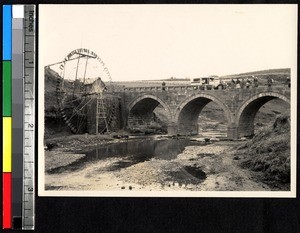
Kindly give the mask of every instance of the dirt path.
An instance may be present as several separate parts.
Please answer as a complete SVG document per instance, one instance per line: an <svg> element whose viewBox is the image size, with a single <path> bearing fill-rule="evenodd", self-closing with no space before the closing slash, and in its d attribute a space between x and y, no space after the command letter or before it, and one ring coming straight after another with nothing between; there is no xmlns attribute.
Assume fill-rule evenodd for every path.
<svg viewBox="0 0 300 233"><path fill-rule="evenodd" d="M217 142L204 146L188 146L176 159L170 160L153 159L124 168L116 169L116 166L121 162L126 162L126 158L111 158L88 164L80 170L74 171L71 173L65 172L57 174L46 174L45 182L46 190L72 190L119 191L125 190L144 191L184 191L188 190L195 191L267 191L271 189L268 186L252 178L251 171L242 169L238 166L238 162L234 158L234 147L239 142Z"/></svg>

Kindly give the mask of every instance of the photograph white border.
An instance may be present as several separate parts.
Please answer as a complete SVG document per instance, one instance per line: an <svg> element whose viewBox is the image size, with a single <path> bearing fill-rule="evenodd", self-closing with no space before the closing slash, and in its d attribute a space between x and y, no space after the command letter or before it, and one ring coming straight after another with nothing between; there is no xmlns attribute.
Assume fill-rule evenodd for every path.
<svg viewBox="0 0 300 233"><path fill-rule="evenodd" d="M44 143L44 71L43 54L38 54L39 59L38 82L38 153L38 196L74 197L72 196L81 197L218 197L229 198L233 197L246 198L296 198L296 181L297 173L296 169L297 159L297 153L296 149L297 141L297 40L296 38L295 53L291 55L295 61L291 69L291 182L290 191L122 191L51 191L45 191L45 174ZM39 34L39 45L44 38ZM297 13L297 5L293 3L293 6Z"/></svg>

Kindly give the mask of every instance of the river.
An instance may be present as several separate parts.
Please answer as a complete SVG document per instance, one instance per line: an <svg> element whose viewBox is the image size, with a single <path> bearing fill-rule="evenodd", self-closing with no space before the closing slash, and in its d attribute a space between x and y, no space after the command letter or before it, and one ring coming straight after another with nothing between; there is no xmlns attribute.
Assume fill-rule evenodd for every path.
<svg viewBox="0 0 300 233"><path fill-rule="evenodd" d="M188 139L169 139L157 140L149 138L144 139L137 139L104 146L102 145L96 146L94 150L83 151L85 152L80 151L80 153L84 153L86 156L78 161L67 166L60 167L53 169L49 171L50 174L66 172L72 172L84 169L85 167L89 166L94 163L104 161L110 158L117 158L124 159L124 161L121 161L113 166L114 170L125 168L141 162L149 161L152 158L164 160L170 160L174 159L184 150L186 146L197 145L205 144L202 142L198 142L192 141Z"/></svg>
<svg viewBox="0 0 300 233"><path fill-rule="evenodd" d="M245 190L249 191L256 190L269 190L266 186L251 180L251 174L247 171L240 169L233 157L232 149L237 145L237 142L224 142L206 143L202 141L193 141L189 139L151 139L137 139L110 145L97 147L92 150L84 152L86 156L69 165L52 169L46 173L45 182L45 190L71 190L79 191L83 190L108 191L124 190L145 191L195 191L199 190L212 191L225 191L232 190L236 191Z"/></svg>

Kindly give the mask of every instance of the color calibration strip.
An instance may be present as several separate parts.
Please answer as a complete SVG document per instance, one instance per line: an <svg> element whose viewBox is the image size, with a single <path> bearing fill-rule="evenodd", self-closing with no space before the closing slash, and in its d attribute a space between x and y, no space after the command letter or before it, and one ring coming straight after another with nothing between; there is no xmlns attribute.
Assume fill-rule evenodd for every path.
<svg viewBox="0 0 300 233"><path fill-rule="evenodd" d="M4 229L19 229L30 230L34 229L34 156L35 100L35 5L3 5L3 60L2 62L3 70L2 76L3 78L3 178L3 210L2 217Z"/></svg>
<svg viewBox="0 0 300 233"><path fill-rule="evenodd" d="M3 217L3 229L12 229L12 5L4 5L2 10L3 10L3 48L3 59L2 63L3 71L2 78L3 76L3 117L2 121L3 125L3 169L2 167L3 175Z"/></svg>

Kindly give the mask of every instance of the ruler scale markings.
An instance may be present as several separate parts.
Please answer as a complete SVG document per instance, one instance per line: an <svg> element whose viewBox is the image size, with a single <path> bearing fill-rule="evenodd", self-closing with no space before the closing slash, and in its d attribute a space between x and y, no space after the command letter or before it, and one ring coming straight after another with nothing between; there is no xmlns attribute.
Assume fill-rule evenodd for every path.
<svg viewBox="0 0 300 233"><path fill-rule="evenodd" d="M24 151L23 174L23 190L22 229L34 229L34 192L35 194L34 185L34 144L35 106L35 81L34 83L35 77L35 5L25 5L24 8L24 75L24 122Z"/></svg>

